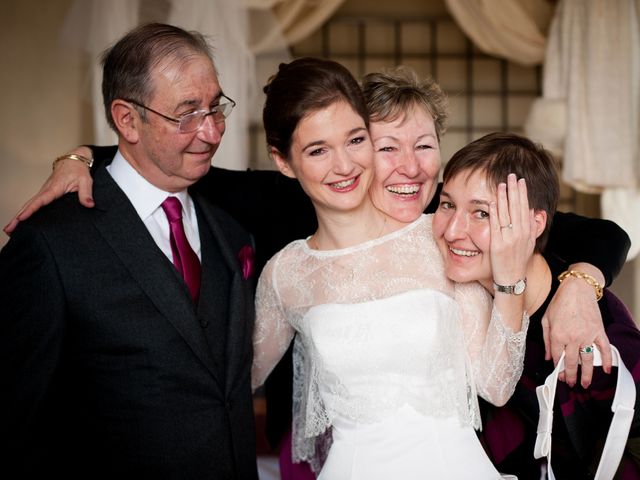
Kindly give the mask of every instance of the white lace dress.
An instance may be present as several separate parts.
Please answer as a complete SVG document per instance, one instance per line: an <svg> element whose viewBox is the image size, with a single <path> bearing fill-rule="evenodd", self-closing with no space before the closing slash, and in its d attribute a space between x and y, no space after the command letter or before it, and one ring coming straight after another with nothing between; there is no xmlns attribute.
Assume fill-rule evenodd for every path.
<svg viewBox="0 0 640 480"><path fill-rule="evenodd" d="M454 285L445 278L441 256L432 238L431 217L424 215L411 224L389 235L344 250L312 251L304 240L292 242L269 261L260 278L256 301L257 315L254 343L253 385L260 386L284 353L297 332L294 353L294 460L308 460L316 467L322 466L318 479L424 479L429 478L492 479L501 478L482 449L473 429L480 426L476 393L494 403L504 403L512 393L522 369L527 318L521 331L514 333L503 325L496 311L492 313L490 296L478 284Z"/></svg>

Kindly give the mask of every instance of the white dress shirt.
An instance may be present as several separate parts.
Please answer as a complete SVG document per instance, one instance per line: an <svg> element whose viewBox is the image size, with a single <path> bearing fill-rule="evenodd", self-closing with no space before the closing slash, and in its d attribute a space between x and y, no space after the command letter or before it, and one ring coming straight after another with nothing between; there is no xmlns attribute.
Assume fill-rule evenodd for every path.
<svg viewBox="0 0 640 480"><path fill-rule="evenodd" d="M186 236L193 250L201 261L201 246L194 203L188 194L186 190L175 193L166 192L156 187L150 183L132 167L118 151L111 164L106 167L111 176L128 198L158 246L172 263L173 257L170 242L170 232L169 223L161 205L168 196L176 196L182 204L183 223Z"/></svg>

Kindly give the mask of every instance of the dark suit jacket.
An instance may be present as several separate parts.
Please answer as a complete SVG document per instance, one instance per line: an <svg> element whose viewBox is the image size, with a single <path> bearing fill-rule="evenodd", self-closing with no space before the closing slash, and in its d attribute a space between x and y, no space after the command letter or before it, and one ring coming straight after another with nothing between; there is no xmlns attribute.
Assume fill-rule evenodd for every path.
<svg viewBox="0 0 640 480"><path fill-rule="evenodd" d="M13 473L5 478L47 478L57 473L63 478L210 479L256 479L255 441L250 384L253 316L253 281L244 279L236 253L252 239L233 219L193 191L202 243L202 286L199 306L192 305L186 285L166 256L160 251L129 201L102 166L96 170L94 186L95 209L81 207L72 194L61 198L20 225L0 254L0 377L2 381L0 429L5 445L1 451L0 471Z"/></svg>

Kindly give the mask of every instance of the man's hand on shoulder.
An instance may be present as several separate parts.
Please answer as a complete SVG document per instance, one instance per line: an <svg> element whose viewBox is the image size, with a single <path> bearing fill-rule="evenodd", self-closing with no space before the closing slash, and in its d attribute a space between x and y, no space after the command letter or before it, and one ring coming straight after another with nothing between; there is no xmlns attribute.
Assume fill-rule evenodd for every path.
<svg viewBox="0 0 640 480"><path fill-rule="evenodd" d="M69 158L57 161L51 174L42 187L32 198L27 201L19 211L3 229L7 235L11 235L19 223L27 219L42 207L49 204L66 193L73 192L78 192L78 200L84 206L91 209L94 205L92 194L92 179L87 166L84 162ZM88 147L80 146L68 153L88 158L92 158L92 152Z"/></svg>

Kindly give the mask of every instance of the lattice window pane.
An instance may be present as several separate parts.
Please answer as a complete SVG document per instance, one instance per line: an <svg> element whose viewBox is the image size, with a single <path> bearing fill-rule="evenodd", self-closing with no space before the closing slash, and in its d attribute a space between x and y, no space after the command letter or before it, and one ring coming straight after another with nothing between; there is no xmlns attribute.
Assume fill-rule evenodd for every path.
<svg viewBox="0 0 640 480"><path fill-rule="evenodd" d="M317 56L318 52L322 52L322 30L318 30L308 37L297 43L295 47L296 56L302 57L303 56Z"/></svg>
<svg viewBox="0 0 640 480"><path fill-rule="evenodd" d="M365 34L366 53L370 55L373 54L380 54L391 55L394 53L395 37L395 32L394 25L391 23L372 22L366 29Z"/></svg>
<svg viewBox="0 0 640 480"><path fill-rule="evenodd" d="M432 76L432 70L431 61L427 58L410 57L405 59L402 63L407 66L414 69L419 76L422 77Z"/></svg>
<svg viewBox="0 0 640 480"><path fill-rule="evenodd" d="M401 47L404 54L417 54L428 55L431 49L431 29L428 23L407 22L409 23L404 24L401 30Z"/></svg>
<svg viewBox="0 0 640 480"><path fill-rule="evenodd" d="M438 23L436 39L437 37L437 50L438 54L465 54L469 44L466 38L460 29L453 21L447 20L443 20Z"/></svg>
<svg viewBox="0 0 640 480"><path fill-rule="evenodd" d="M476 59L472 61L473 75L473 88L475 92L496 91L500 91L501 87L501 76L500 61L495 59L486 59Z"/></svg>
<svg viewBox="0 0 640 480"><path fill-rule="evenodd" d="M508 63L507 67L508 71L508 85L511 90L536 91L539 89L538 84L538 73L537 69L531 67L527 67L512 63Z"/></svg>
<svg viewBox="0 0 640 480"><path fill-rule="evenodd" d="M443 165L449 160L454 153L467 144L469 140L468 140L466 132L451 130L447 132L442 140L440 147L441 147L441 154Z"/></svg>
<svg viewBox="0 0 640 480"><path fill-rule="evenodd" d="M510 96L508 103L508 124L509 130L513 131L521 129L525 122L530 109L531 105L536 98L532 95L521 95L517 96Z"/></svg>
<svg viewBox="0 0 640 480"><path fill-rule="evenodd" d="M329 29L329 49L332 54L338 54L356 53L358 50L359 41L357 25L352 22L342 23L330 24Z"/></svg>
<svg viewBox="0 0 640 480"><path fill-rule="evenodd" d="M474 128L482 128L492 130L499 130L501 123L501 97L498 95L477 95L473 97L472 104L472 124Z"/></svg>
<svg viewBox="0 0 640 480"><path fill-rule="evenodd" d="M449 125L449 129L460 129L464 130L466 128L468 121L468 95L456 94L453 95L449 94L448 97L450 109L450 115L448 123Z"/></svg>
<svg viewBox="0 0 640 480"><path fill-rule="evenodd" d="M441 87L450 94L453 94L465 91L467 86L467 67L464 59L436 59L437 79Z"/></svg>

